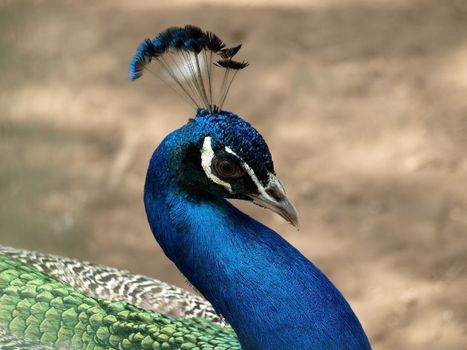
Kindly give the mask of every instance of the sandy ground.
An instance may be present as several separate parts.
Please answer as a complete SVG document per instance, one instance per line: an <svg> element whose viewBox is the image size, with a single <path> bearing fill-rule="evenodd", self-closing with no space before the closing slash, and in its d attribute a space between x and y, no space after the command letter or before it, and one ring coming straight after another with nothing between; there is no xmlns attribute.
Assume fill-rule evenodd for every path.
<svg viewBox="0 0 467 350"><path fill-rule="evenodd" d="M296 232L279 218L259 208L241 204L242 208L283 234L326 273L345 294L364 325L375 349L467 349L467 1L298 1L294 3L261 1L177 1L171 5L155 1L0 1L0 11L0 243L82 258L139 272L186 287L183 278L161 252L149 232L142 203L142 189L147 162L154 148L168 132L184 123L194 112L158 81L148 76L133 84L127 81L127 65L139 41L171 25L196 24L219 34L229 44L243 43L243 55L252 65L237 77L226 107L248 119L264 134L274 157L276 169L301 214L301 232Z"/></svg>

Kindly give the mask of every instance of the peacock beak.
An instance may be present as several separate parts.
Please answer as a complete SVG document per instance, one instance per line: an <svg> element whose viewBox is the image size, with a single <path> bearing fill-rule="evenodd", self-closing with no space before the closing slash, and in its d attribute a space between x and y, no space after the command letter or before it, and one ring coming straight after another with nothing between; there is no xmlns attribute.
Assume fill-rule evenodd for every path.
<svg viewBox="0 0 467 350"><path fill-rule="evenodd" d="M256 204L260 206L271 210L281 216L298 230L299 230L299 226L298 213L294 205L289 200L286 195L285 190L276 176L270 173L268 185L266 187L259 189L259 193L255 194L250 194L249 196L253 201Z"/></svg>

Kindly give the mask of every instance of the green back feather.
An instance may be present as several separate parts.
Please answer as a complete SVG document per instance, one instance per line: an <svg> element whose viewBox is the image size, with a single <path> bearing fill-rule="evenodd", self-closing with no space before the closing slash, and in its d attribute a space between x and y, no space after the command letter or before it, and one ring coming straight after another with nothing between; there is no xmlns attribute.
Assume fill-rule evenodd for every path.
<svg viewBox="0 0 467 350"><path fill-rule="evenodd" d="M0 254L0 329L12 335L39 344L47 345L51 344L59 348L68 349L102 350L107 349L125 350L148 349L188 349L203 350L240 349L237 339L231 327L221 327L205 319L199 318L186 319L166 316L158 313L140 308L124 302L107 300L89 297L19 261Z"/></svg>

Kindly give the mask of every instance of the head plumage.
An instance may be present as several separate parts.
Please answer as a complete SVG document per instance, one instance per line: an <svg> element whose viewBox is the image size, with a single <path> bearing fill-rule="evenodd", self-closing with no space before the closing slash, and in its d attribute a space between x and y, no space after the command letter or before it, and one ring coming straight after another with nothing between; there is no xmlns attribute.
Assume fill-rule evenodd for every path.
<svg viewBox="0 0 467 350"><path fill-rule="evenodd" d="M160 33L153 39L145 39L138 47L129 67L130 79L134 81L143 75L144 69L154 73L167 83L180 95L184 97L197 109L202 108L214 113L222 109L231 85L238 71L248 66L246 61L236 61L232 59L240 51L241 45L228 48L220 38L215 34L192 25L187 25L183 27L171 27ZM156 72L149 68L152 62L158 63L160 69Z"/></svg>

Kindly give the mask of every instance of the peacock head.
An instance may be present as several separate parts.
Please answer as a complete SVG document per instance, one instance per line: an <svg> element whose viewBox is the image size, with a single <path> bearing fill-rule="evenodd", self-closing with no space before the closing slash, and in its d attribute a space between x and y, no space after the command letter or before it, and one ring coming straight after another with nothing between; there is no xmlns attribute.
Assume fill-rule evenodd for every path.
<svg viewBox="0 0 467 350"><path fill-rule="evenodd" d="M239 71L248 66L248 62L232 60L242 45L227 48L220 38L212 32L204 32L200 28L190 25L183 27L172 27L160 33L153 39L146 39L140 45L130 65L130 80L138 79L146 69L168 83L171 87L197 110L196 116L173 135L177 148L172 165L176 172L175 176L186 192L217 197L248 200L277 213L298 229L298 218L297 211L288 199L282 186L275 174L272 158L267 145L262 136L251 125L235 114L221 110L234 78ZM149 66L154 62L160 66L158 71L151 70Z"/></svg>
<svg viewBox="0 0 467 350"><path fill-rule="evenodd" d="M284 189L275 173L271 154L265 141L258 131L245 121L233 113L222 111L212 114L201 108L194 119L190 120L186 127L195 138L186 149L181 162L182 166L179 175L182 182L190 192L194 191L213 196L251 201L258 205L272 210L280 215L294 226L298 227L298 218L296 210L287 197Z"/></svg>

